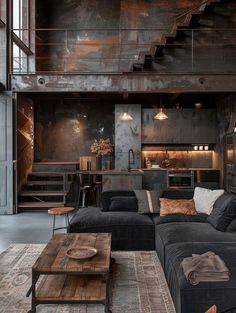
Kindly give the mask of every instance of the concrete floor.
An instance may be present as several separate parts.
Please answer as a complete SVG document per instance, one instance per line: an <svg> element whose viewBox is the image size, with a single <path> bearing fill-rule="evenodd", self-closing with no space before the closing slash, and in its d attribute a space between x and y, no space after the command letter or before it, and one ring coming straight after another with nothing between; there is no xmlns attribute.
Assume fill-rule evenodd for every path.
<svg viewBox="0 0 236 313"><path fill-rule="evenodd" d="M0 253L9 247L10 244L15 243L47 243L50 239L52 235L52 229L53 217L46 212L26 212L15 215L0 215ZM65 226L64 217L59 215L56 219L56 227ZM65 232L63 229L61 232Z"/></svg>

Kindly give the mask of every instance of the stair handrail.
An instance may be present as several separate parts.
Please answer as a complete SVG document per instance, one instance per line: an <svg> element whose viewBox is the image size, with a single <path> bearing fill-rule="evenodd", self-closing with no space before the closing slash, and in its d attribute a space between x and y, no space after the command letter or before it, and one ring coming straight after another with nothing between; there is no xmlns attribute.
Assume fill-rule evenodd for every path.
<svg viewBox="0 0 236 313"><path fill-rule="evenodd" d="M212 2L212 0L206 0L196 6L180 14L175 17L175 21L177 21L182 18L189 14L190 14L196 10Z"/></svg>

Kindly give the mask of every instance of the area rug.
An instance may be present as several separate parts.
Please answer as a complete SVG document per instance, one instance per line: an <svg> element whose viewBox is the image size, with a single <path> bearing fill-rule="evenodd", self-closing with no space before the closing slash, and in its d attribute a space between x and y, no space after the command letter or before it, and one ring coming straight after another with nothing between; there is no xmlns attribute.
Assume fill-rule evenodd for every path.
<svg viewBox="0 0 236 313"><path fill-rule="evenodd" d="M112 256L117 262L112 266L111 293L110 309L115 313L175 313L175 311L161 265L155 252L113 252ZM26 298L26 293L31 284L31 267L43 249L44 245L15 244L11 246L4 252L0 256L0 313L26 313L30 308L30 298ZM104 305L39 305L37 308L37 313L104 313Z"/></svg>

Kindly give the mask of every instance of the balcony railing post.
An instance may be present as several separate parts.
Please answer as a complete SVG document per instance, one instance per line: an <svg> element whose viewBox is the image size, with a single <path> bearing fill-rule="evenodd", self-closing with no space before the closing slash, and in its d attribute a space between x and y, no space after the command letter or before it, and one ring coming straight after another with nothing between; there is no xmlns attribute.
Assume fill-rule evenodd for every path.
<svg viewBox="0 0 236 313"><path fill-rule="evenodd" d="M194 71L194 31L192 28L191 35L192 38L191 43L191 68L193 74Z"/></svg>

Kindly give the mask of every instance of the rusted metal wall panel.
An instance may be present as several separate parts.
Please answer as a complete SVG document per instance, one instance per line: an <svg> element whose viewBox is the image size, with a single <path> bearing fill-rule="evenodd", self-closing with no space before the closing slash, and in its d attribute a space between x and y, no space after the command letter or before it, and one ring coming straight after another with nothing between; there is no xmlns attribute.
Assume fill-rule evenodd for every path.
<svg viewBox="0 0 236 313"><path fill-rule="evenodd" d="M195 109L165 109L168 119L161 121L153 119L158 110L150 109L143 109L142 122L142 143L185 144L189 144L193 143L200 144L207 144L216 143L218 135L217 128L216 110L206 109L199 110Z"/></svg>
<svg viewBox="0 0 236 313"><path fill-rule="evenodd" d="M163 33L169 31L173 25L175 17L179 14L200 4L201 0L176 1L174 0L167 1L147 0L114 0L110 1L106 0L101 1L95 0L88 1L84 0L81 1L51 0L49 5L47 0L42 2L45 4L38 5L38 18L37 27L42 27L60 29L62 31L37 31L38 42L37 51L37 70L46 71L91 72L126 72L131 70L133 64L137 59L140 52L148 52L151 42L157 42ZM80 31L65 31L62 29L77 29ZM49 13L44 12L46 7Z"/></svg>
<svg viewBox="0 0 236 313"><path fill-rule="evenodd" d="M80 156L93 155L89 149L94 139L106 138L110 138L111 142L114 142L114 105L105 103L102 104L102 110L100 105L94 100L83 102L78 99L72 97L47 95L36 96L35 103L35 161L79 161Z"/></svg>

